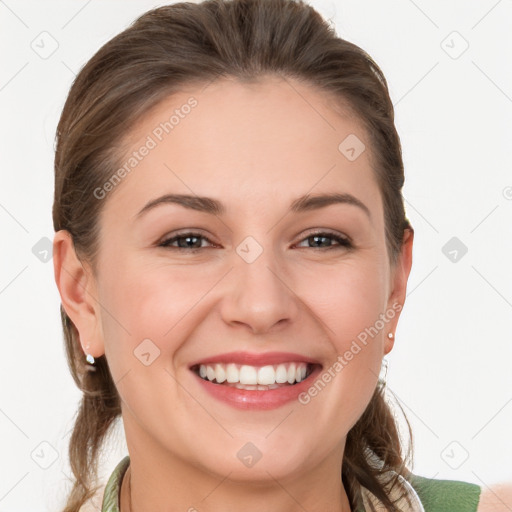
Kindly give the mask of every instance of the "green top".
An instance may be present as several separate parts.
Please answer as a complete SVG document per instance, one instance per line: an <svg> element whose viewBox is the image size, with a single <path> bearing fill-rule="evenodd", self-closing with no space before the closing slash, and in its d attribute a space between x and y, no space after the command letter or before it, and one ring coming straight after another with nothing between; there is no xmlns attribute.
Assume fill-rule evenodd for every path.
<svg viewBox="0 0 512 512"><path fill-rule="evenodd" d="M403 506L404 512L476 512L480 497L481 487L475 484L459 481L430 479L413 474L408 481L401 480L410 491L413 507ZM129 465L130 459L127 454L120 462L114 470L107 483L104 493L101 512L119 512L119 497L123 476ZM372 502L378 511L385 509L368 490L362 487L363 501L358 504L357 512L364 512L371 510L367 503Z"/></svg>

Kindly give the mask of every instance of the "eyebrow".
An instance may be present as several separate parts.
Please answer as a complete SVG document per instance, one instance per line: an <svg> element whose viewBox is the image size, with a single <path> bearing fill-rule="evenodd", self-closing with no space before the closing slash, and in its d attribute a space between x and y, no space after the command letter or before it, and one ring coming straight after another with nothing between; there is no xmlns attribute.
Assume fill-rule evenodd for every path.
<svg viewBox="0 0 512 512"><path fill-rule="evenodd" d="M219 201L212 198L193 195L167 194L149 201L139 212L135 217L139 218L147 212L162 204L176 204L186 208L214 215L223 215L226 211L225 206ZM292 202L289 208L290 212L299 213L315 210L335 204L346 204L355 206L364 211L370 219L371 215L369 208L360 200L354 196L348 193L328 193L312 195L307 194L298 198Z"/></svg>

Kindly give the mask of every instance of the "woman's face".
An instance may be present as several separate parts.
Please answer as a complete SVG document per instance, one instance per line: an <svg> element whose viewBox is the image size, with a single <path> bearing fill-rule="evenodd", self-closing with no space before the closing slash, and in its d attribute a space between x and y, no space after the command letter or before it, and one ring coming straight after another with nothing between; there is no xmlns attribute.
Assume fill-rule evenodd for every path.
<svg viewBox="0 0 512 512"><path fill-rule="evenodd" d="M98 271L90 285L97 322L96 336L89 340L93 356L105 353L122 402L123 420L131 456L184 461L197 469L242 480L296 475L323 463L339 467L346 435L366 407L375 389L383 355L392 348L387 334L394 331L403 300L410 261L402 254L395 272L386 249L383 203L370 163L370 142L359 121L332 111L325 96L296 82L267 78L262 83L246 85L226 80L173 95L155 108L132 131L120 161L125 170L95 193L102 209ZM287 380L277 386L248 389L207 381L214 379L264 383ZM293 362L313 373L297 385L287 383L302 374L289 368ZM188 206L170 200L151 203L167 195L186 195ZM343 201L307 202L326 194L339 194Z"/></svg>

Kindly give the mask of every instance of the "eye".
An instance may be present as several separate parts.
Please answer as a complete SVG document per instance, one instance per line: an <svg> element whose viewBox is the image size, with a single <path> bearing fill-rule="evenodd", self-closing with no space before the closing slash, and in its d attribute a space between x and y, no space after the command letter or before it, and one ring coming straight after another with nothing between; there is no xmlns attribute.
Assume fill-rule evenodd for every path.
<svg viewBox="0 0 512 512"><path fill-rule="evenodd" d="M186 250L195 251L204 248L201 244L201 241L204 240L208 242L213 245L211 241L206 237L198 233L190 232L186 232L175 236L165 240L158 244L159 247L164 247L181 250ZM177 246L173 245L176 241L178 244Z"/></svg>
<svg viewBox="0 0 512 512"><path fill-rule="evenodd" d="M326 232L315 232L310 234L302 240L316 244L322 244L322 241L327 240L333 240L338 244L332 245L324 245L309 247L305 248L324 249L332 249L344 247L347 248L352 248L353 246L349 238L336 233Z"/></svg>
<svg viewBox="0 0 512 512"><path fill-rule="evenodd" d="M200 242L205 241L211 245L215 245L208 238L201 234L196 232L186 232L174 236L163 241L158 244L159 247L190 251L193 252L206 248ZM314 244L322 244L322 240L328 240L335 241L336 245L324 245L305 247L301 248L326 249L331 249L344 247L347 248L352 248L353 246L349 238L335 233L327 232L316 232L310 234L301 241L309 241Z"/></svg>

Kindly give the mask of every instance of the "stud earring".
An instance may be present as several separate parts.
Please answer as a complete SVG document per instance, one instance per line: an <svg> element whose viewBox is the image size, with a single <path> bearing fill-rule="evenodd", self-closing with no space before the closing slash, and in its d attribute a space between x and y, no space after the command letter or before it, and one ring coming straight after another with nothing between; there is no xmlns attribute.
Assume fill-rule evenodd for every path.
<svg viewBox="0 0 512 512"><path fill-rule="evenodd" d="M95 359L91 354L87 352L89 349L90 345L89 344L85 347L86 351L85 349L86 356L86 360L90 365L94 365L95 361Z"/></svg>
<svg viewBox="0 0 512 512"><path fill-rule="evenodd" d="M388 336L389 339L393 339L394 338L394 334L391 332L389 332L387 336Z"/></svg>

